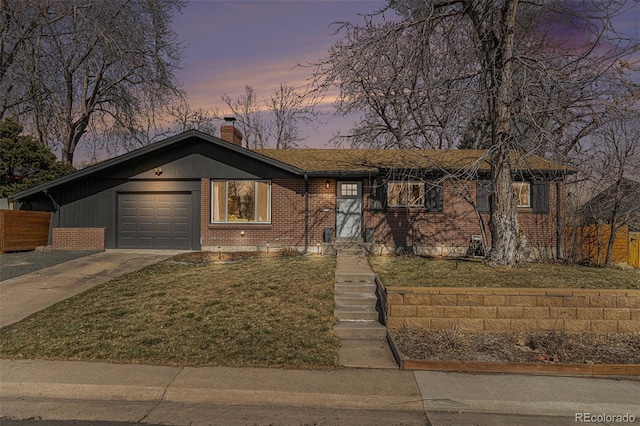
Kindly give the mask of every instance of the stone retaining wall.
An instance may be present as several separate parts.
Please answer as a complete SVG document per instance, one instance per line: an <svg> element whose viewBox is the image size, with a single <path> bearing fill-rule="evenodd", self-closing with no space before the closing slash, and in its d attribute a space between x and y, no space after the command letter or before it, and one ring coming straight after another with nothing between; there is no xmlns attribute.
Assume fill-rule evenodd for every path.
<svg viewBox="0 0 640 426"><path fill-rule="evenodd" d="M495 333L524 331L555 330L575 333L584 332L640 332L640 290L619 290L499 288L446 288L432 287L426 288L388 287L383 302L386 307L387 324L388 328L405 327L418 327L432 329L447 329L455 327L462 331Z"/></svg>

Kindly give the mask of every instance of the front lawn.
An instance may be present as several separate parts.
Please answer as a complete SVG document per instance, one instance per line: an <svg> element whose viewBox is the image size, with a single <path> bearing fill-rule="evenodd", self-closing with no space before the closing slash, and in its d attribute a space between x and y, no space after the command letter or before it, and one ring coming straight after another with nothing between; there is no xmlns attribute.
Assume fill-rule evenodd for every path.
<svg viewBox="0 0 640 426"><path fill-rule="evenodd" d="M191 263L183 257L177 262L162 262L123 276L75 297L59 303L20 322L0 329L0 357L65 359L195 366L256 366L290 368L331 368L336 366L338 339L332 332L335 257L299 257L257 258L230 264Z"/></svg>
<svg viewBox="0 0 640 426"><path fill-rule="evenodd" d="M640 269L603 268L545 263L531 263L524 267L507 268L485 266L480 260L470 259L442 259L411 256L369 257L372 268L379 276L384 286L391 287L499 287L526 288L577 288L600 289L640 289Z"/></svg>

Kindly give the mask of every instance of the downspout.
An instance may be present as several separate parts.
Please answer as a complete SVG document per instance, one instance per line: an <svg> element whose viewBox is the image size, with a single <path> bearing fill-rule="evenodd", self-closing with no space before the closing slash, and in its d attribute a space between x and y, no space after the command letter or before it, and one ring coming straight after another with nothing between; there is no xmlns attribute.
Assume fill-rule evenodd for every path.
<svg viewBox="0 0 640 426"><path fill-rule="evenodd" d="M306 255L308 251L309 241L309 181L308 176L305 172L304 176L305 184L305 242L305 246L302 255Z"/></svg>
<svg viewBox="0 0 640 426"><path fill-rule="evenodd" d="M57 202L48 191L46 189L42 192L51 200L54 207L54 211L56 214L57 227L59 228L60 226L60 208L59 210L60 205Z"/></svg>
<svg viewBox="0 0 640 426"><path fill-rule="evenodd" d="M46 189L42 191L52 202L54 209L54 210L56 217L56 228L60 228L60 206L50 193ZM52 244L52 236L53 224L51 224L49 232L49 243Z"/></svg>
<svg viewBox="0 0 640 426"><path fill-rule="evenodd" d="M561 215L560 186L560 182L556 180L556 260L561 260L561 247L562 229L561 218L560 213Z"/></svg>

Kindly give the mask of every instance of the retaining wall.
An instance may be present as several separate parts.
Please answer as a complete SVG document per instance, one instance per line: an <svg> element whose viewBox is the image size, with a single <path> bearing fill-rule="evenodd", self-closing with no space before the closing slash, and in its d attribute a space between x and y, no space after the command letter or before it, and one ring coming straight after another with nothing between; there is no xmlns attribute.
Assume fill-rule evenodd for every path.
<svg viewBox="0 0 640 426"><path fill-rule="evenodd" d="M388 328L405 327L418 327L430 329L449 329L455 327L462 331L494 333L547 330L555 330L575 333L584 332L640 332L640 290L622 290L495 288L387 287L382 299L386 310Z"/></svg>

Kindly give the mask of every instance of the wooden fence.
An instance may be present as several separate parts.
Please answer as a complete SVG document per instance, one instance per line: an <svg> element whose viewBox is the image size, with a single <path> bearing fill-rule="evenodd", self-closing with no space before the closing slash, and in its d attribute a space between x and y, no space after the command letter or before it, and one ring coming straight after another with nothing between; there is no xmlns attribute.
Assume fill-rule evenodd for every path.
<svg viewBox="0 0 640 426"><path fill-rule="evenodd" d="M629 258L628 262L629 266L640 268L640 232L629 232Z"/></svg>
<svg viewBox="0 0 640 426"><path fill-rule="evenodd" d="M0 210L0 253L12 251L26 251L33 250L39 246L46 246L48 243L51 212L12 210Z"/></svg>
<svg viewBox="0 0 640 426"><path fill-rule="evenodd" d="M608 242L611 236L611 225L606 224L598 225L593 224L587 226L575 228L568 228L567 233L567 245L566 252L573 261L580 263L588 263L600 265L604 265L606 256ZM629 262L629 235L628 226L624 225L617 230L612 253L611 260L613 264Z"/></svg>

